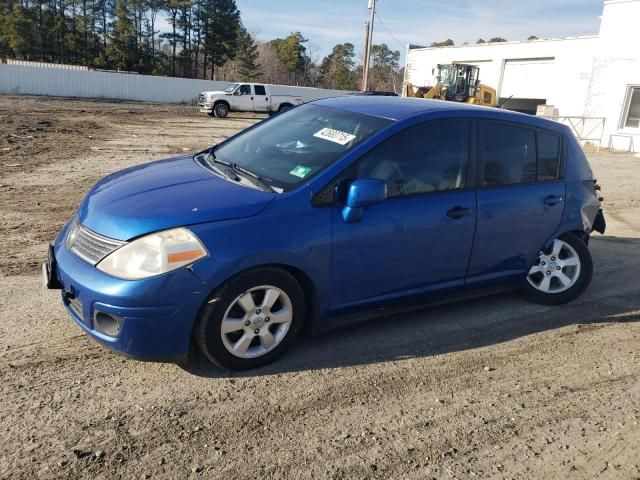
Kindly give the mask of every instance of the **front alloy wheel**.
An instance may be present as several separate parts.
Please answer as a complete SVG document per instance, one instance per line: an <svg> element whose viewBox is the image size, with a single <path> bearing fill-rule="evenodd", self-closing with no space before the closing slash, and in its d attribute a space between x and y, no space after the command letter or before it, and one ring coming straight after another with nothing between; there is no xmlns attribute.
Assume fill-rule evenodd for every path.
<svg viewBox="0 0 640 480"><path fill-rule="evenodd" d="M539 303L551 305L566 303L578 297L589 285L592 275L592 259L586 244L577 236L573 234L566 234L554 240L550 246L540 252L533 265L528 272L524 292L529 299Z"/></svg>
<svg viewBox="0 0 640 480"><path fill-rule="evenodd" d="M293 317L293 308L290 298L285 292L274 286L259 286L251 289L238 296L231 304L225 313L221 323L221 333L223 344L230 353L239 358L255 358L266 354L278 346L285 337L290 328Z"/></svg>
<svg viewBox="0 0 640 480"><path fill-rule="evenodd" d="M270 362L286 350L289 345L293 343L300 332L305 319L306 305L304 291L294 276L287 271L276 267L261 267L238 274L213 293L201 312L194 330L194 337L200 349L209 360L223 368L241 370L259 367Z"/></svg>

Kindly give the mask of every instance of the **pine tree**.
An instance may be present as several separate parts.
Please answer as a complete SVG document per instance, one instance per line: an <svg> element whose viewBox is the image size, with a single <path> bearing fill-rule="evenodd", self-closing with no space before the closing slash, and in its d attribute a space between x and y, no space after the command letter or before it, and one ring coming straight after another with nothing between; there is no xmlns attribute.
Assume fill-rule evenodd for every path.
<svg viewBox="0 0 640 480"><path fill-rule="evenodd" d="M331 54L324 58L320 67L321 76L324 84L330 88L348 90L355 90L357 87L357 79L355 69L355 48L353 44L349 43L335 45Z"/></svg>
<svg viewBox="0 0 640 480"><path fill-rule="evenodd" d="M216 76L216 69L223 66L228 61L234 59L237 51L237 47L238 31L241 25L240 20L240 13L236 5L235 0L204 0L202 4L206 21L204 40L205 61L204 66L205 72L207 68L207 58L210 62L211 66L211 72L210 76L211 80L215 80Z"/></svg>
<svg viewBox="0 0 640 480"><path fill-rule="evenodd" d="M113 30L113 41L109 48L110 52L109 56L116 68L127 70L133 70L139 61L140 56L137 41L137 34L127 0L116 0L114 16L115 15Z"/></svg>
<svg viewBox="0 0 640 480"><path fill-rule="evenodd" d="M34 43L35 33L33 29L33 16L31 10L27 9L16 3L13 7L7 19L7 26L6 35L8 46L18 57L27 59L31 58L32 46Z"/></svg>
<svg viewBox="0 0 640 480"><path fill-rule="evenodd" d="M299 32L294 32L284 39L276 39L269 42L276 50L280 59L285 65L289 74L289 81L291 84L291 74L297 81L298 73L305 71L306 52L306 48L303 44L309 41Z"/></svg>
<svg viewBox="0 0 640 480"><path fill-rule="evenodd" d="M238 32L238 47L237 56L239 63L239 72L241 76L241 80L248 81L254 80L262 74L259 70L258 59L259 57L258 48L252 36L245 28L241 26Z"/></svg>

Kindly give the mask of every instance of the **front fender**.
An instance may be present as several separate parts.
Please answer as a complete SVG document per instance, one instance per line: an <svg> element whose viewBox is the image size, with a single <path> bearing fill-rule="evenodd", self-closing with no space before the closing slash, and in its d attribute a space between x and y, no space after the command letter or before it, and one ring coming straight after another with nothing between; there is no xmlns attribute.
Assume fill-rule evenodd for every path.
<svg viewBox="0 0 640 480"><path fill-rule="evenodd" d="M286 202L277 198L266 210L252 217L188 226L203 242L210 253L209 257L195 263L192 267L193 272L209 286L212 292L230 278L245 270L268 265L279 265L300 272L312 283L320 303L318 307L321 317L327 312L330 286L331 244L331 208L312 208L309 202ZM302 191L301 195L306 196L310 192Z"/></svg>

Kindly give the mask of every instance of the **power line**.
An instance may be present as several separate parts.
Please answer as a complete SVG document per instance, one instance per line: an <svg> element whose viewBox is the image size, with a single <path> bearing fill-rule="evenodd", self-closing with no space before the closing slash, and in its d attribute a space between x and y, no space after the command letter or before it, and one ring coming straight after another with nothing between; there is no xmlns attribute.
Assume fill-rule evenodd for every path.
<svg viewBox="0 0 640 480"><path fill-rule="evenodd" d="M382 20L377 11L375 14L376 19L377 19L384 29L397 43L401 48L403 51L406 47L406 45L399 41L395 35L388 29L386 25Z"/></svg>

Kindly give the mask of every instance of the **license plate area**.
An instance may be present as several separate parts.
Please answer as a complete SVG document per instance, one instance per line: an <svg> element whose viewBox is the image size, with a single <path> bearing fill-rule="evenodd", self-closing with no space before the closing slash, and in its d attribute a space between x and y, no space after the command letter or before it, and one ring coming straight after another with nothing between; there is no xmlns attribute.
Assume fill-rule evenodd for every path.
<svg viewBox="0 0 640 480"><path fill-rule="evenodd" d="M84 321L83 311L83 307L82 303L79 299L75 298L67 298L67 304L74 312L80 319Z"/></svg>

